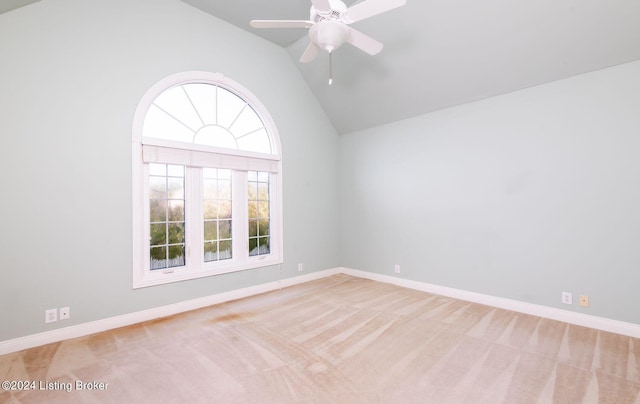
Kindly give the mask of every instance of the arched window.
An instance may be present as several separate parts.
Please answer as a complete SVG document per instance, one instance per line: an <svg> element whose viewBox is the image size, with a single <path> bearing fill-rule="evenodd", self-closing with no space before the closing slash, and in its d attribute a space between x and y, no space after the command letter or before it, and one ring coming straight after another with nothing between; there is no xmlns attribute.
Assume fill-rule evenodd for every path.
<svg viewBox="0 0 640 404"><path fill-rule="evenodd" d="M282 222L280 170L281 166L280 145L276 128L268 112L253 94L237 83L221 75L204 72L185 72L167 77L152 87L141 100L134 119L132 156L133 176L134 254L133 283L136 288L282 263Z"/></svg>

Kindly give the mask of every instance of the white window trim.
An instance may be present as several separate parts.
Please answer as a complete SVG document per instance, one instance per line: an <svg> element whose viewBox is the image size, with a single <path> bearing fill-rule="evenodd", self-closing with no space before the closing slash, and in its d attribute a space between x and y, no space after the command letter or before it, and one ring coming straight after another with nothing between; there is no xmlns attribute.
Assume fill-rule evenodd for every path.
<svg viewBox="0 0 640 404"><path fill-rule="evenodd" d="M132 139L133 284L134 289L279 264L283 262L283 231L282 208L281 160L279 136L274 122L267 110L253 94L241 85L219 73L193 71L175 74L161 80L149 89L139 103L134 117ZM247 222L245 201L247 192L246 171L270 171L270 197L272 217L270 233L270 254L248 257L248 225L234 226L233 238L234 254L232 259L207 263L202 262L203 247L199 241L202 229L187 227L185 266L166 270L149 270L148 242L149 238L149 217L147 195L148 162L155 160L187 166L186 176L197 176L199 171L187 168L196 167L222 165L235 170L233 174L233 212L244 212L234 218L234 222L240 221ZM224 87L239 95L253 107L268 128L273 154L266 154L243 151L233 151L207 146L189 145L158 139L143 138L142 131L146 113L157 96L170 87L193 82L206 83ZM196 205L188 214L201 216L200 192L193 187L186 190L187 196ZM186 183L201 184L199 178L192 178ZM208 165L206 159L218 161ZM187 222L196 223L192 219L186 218Z"/></svg>

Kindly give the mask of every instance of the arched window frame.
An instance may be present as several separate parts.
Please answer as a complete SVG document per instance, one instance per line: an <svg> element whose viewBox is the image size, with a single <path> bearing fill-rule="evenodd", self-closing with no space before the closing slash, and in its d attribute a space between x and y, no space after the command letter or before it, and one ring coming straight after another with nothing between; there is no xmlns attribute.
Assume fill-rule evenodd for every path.
<svg viewBox="0 0 640 404"><path fill-rule="evenodd" d="M219 73L192 71L174 74L159 81L148 90L139 102L134 118L132 136L133 237L133 287L138 288L280 264L283 256L283 239L281 165L281 148L277 128L270 114L258 98L243 86ZM185 198L194 201L203 197L198 184L202 177L197 168L220 168L233 170L233 258L215 262L202 262L202 231L197 228L202 225L201 209L186 209L187 232L185 253L186 265L162 270L151 270L149 260L150 243L149 238L149 163L181 164L187 167L185 177ZM193 83L214 85L225 89L241 98L253 109L263 122L268 134L271 148L271 154L185 143L143 136L144 122L149 109L158 96L170 88ZM270 253L250 257L248 252L247 189L247 173L252 171L269 172L270 236Z"/></svg>

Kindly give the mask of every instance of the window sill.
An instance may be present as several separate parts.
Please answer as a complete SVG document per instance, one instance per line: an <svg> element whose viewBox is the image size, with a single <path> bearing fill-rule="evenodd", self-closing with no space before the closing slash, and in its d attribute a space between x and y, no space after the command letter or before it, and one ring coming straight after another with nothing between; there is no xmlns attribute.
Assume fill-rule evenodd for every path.
<svg viewBox="0 0 640 404"><path fill-rule="evenodd" d="M223 265L215 265L215 268L207 267L196 269L188 267L180 267L163 270L159 270L139 272L137 276L134 276L133 285L133 289L137 289L147 287L213 276L270 266L282 264L282 260L271 256L266 256L255 257L251 259L243 264L231 263Z"/></svg>

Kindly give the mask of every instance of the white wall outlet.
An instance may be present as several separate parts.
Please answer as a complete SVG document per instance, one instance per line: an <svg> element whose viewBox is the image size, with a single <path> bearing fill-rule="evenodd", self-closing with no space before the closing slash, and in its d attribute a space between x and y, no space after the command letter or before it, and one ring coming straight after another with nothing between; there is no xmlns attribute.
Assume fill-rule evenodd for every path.
<svg viewBox="0 0 640 404"><path fill-rule="evenodd" d="M70 317L70 308L68 307L64 307L59 309L59 318L60 320L69 319Z"/></svg>
<svg viewBox="0 0 640 404"><path fill-rule="evenodd" d="M394 272L396 273L400 273L400 265L396 265L398 264L394 265Z"/></svg>
<svg viewBox="0 0 640 404"><path fill-rule="evenodd" d="M572 304L572 293L568 292L562 292L562 303L570 305Z"/></svg>
<svg viewBox="0 0 640 404"><path fill-rule="evenodd" d="M298 271L301 272L305 269L304 268L303 263L299 263L298 266Z"/></svg>
<svg viewBox="0 0 640 404"><path fill-rule="evenodd" d="M49 310L45 310L45 323L49 323L56 322L57 320L57 316L58 310L56 309L47 309Z"/></svg>

